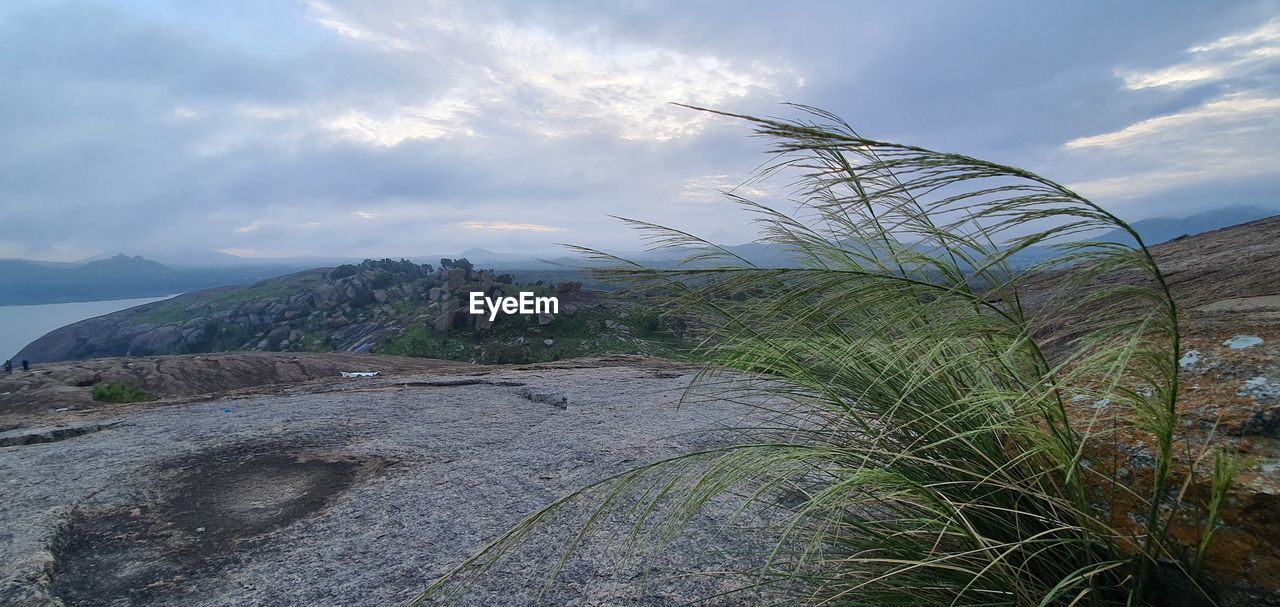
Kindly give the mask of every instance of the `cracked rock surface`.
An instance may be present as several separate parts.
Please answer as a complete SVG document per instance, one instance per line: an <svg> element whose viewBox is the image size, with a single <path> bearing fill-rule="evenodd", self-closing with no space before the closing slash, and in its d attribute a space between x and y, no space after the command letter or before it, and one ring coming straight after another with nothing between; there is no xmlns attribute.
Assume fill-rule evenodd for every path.
<svg viewBox="0 0 1280 607"><path fill-rule="evenodd" d="M622 358L519 368L468 368L356 380L311 382L264 394L100 411L87 421L105 426L61 441L0 447L0 605L399 605L528 514L579 486L648 461L711 446L725 438L702 430L740 424L744 410L726 403L675 406L693 370L655 361ZM588 542L549 591L538 598L547 569L560 554L556 546L537 544L496 568L464 605L674 605L725 590L716 579L673 577L686 571L719 570L734 561L753 518L748 516L724 529L709 524L729 510L713 504L704 529L676 542L645 583L638 563L618 559L601 541ZM751 597L735 597L723 604L751 604Z"/></svg>

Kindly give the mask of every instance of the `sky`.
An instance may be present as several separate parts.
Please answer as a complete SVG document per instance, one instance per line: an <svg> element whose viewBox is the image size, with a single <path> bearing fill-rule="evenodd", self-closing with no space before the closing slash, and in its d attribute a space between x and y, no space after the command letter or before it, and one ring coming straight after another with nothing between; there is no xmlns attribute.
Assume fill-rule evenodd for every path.
<svg viewBox="0 0 1280 607"><path fill-rule="evenodd" d="M104 253L216 250L249 257L327 256L390 257L456 252L472 248L543 254L564 243L616 249L639 249L639 237L611 216L627 216L679 227L724 244L753 241L751 222L718 192L742 184L764 159L766 145L741 122L670 105L679 102L756 115L796 116L783 102L816 105L842 116L865 136L976 156L1033 170L1070 187L1130 220L1183 215L1235 205L1280 206L1280 2L794 2L556 1L435 2L416 0L7 1L0 5L0 257L70 261ZM786 193L765 183L737 191L766 202L782 200Z"/></svg>

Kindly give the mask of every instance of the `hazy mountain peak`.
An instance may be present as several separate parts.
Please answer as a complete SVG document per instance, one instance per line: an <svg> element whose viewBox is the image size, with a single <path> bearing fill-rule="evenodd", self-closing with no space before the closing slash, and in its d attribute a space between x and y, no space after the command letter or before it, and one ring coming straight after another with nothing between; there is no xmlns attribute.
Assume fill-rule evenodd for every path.
<svg viewBox="0 0 1280 607"><path fill-rule="evenodd" d="M1182 217L1157 217L1140 220L1131 223L1135 230L1140 234L1147 245L1159 244L1186 235L1193 235L1263 219L1277 214L1278 210L1254 206L1233 206L1198 213ZM1118 230L1113 230L1098 240L1128 240L1128 235Z"/></svg>

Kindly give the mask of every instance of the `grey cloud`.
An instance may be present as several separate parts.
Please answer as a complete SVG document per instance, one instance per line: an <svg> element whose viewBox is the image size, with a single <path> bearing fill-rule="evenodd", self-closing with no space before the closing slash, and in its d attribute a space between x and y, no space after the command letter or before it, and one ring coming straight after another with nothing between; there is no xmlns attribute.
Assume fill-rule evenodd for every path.
<svg viewBox="0 0 1280 607"><path fill-rule="evenodd" d="M765 159L743 125L665 106L663 100L703 102L747 113L787 113L778 101L797 101L833 109L869 135L990 157L1075 183L1153 179L1177 150L1066 150L1067 142L1116 132L1150 119L1191 111L1240 90L1273 97L1277 73L1272 67L1193 86L1126 90L1123 73L1157 70L1187 61L1187 48L1258 26L1280 12L1277 2L1242 3L1228 7L1191 2L1010 6L1002 1L955 4L803 3L781 11L775 3L485 3L319 2L302 9L258 3L183 5L164 14L130 3L33 4L0 9L0 69L10 84L0 103L0 255L67 256L73 252L196 246L277 255L398 255L489 247L547 251L560 241L634 249L635 238L606 215L619 214L672 223L729 243L751 238L746 220L685 189L734 182ZM1272 204L1280 179L1255 174L1223 182L1205 174L1170 191L1102 198L1133 218L1239 203ZM1234 152L1273 166L1280 151L1240 134ZM551 226L557 231L474 227L499 224ZM1163 145L1190 145L1174 137Z"/></svg>

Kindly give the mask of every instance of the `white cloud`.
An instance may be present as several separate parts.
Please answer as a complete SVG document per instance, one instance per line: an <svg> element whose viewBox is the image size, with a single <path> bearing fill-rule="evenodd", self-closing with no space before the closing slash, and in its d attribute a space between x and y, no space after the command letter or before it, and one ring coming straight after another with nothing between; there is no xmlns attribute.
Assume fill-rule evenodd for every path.
<svg viewBox="0 0 1280 607"><path fill-rule="evenodd" d="M803 78L786 64L747 59L734 61L711 54L653 44L621 42L594 28L563 34L461 4L411 4L401 13L393 6L375 10L364 4L309 0L307 19L348 41L388 54L388 61L412 67L394 99L340 101L341 95L322 102L238 103L225 107L201 107L200 112L224 116L235 124L195 147L197 156L225 156L253 139L265 127L281 142L294 143L313 133L386 149L412 140L446 140L515 132L525 136L554 139L585 135L605 135L633 141L660 142L699 134L713 116L670 105L672 101L714 107L730 107L735 99L780 98L787 88L803 86Z"/></svg>
<svg viewBox="0 0 1280 607"><path fill-rule="evenodd" d="M1201 53L1280 42L1280 18L1273 19L1251 31L1225 36L1213 42L1207 44L1194 46L1188 50L1197 53Z"/></svg>
<svg viewBox="0 0 1280 607"><path fill-rule="evenodd" d="M669 105L672 101L720 107L733 99L762 95L777 96L786 69L756 63L745 67L735 66L713 56L701 56L659 47L595 41L586 42L563 39L543 30L522 28L508 24L492 27L486 39L500 41L499 70L512 79L509 87L530 89L542 100L540 112L525 115L553 133L608 132L625 139L661 141L699 133L707 116Z"/></svg>
<svg viewBox="0 0 1280 607"><path fill-rule="evenodd" d="M1147 88L1173 86L1184 86L1207 81L1223 79L1229 72L1229 66L1218 64L1209 65L1179 65L1148 72L1134 72L1122 74L1127 89L1136 90Z"/></svg>
<svg viewBox="0 0 1280 607"><path fill-rule="evenodd" d="M1073 190L1091 199L1104 200L1124 199L1144 196L1153 192L1199 183L1212 176L1210 172L1205 170L1172 170L1155 170L1079 182L1070 184Z"/></svg>
<svg viewBox="0 0 1280 607"><path fill-rule="evenodd" d="M681 199L700 202L716 202L725 200L725 193L732 193L755 201L765 197L769 194L752 183L746 183L744 178L734 178L726 174L714 174L689 177L683 181L679 195Z"/></svg>
<svg viewBox="0 0 1280 607"><path fill-rule="evenodd" d="M1222 142L1220 138L1236 133L1249 133L1266 126L1280 127L1280 98L1255 97L1236 94L1214 99L1188 111L1160 116L1138 122L1118 131L1074 139L1065 144L1066 149L1079 149L1095 147L1114 148L1149 145L1153 143L1174 143L1170 139L1189 144L1198 141L1203 146Z"/></svg>
<svg viewBox="0 0 1280 607"><path fill-rule="evenodd" d="M1086 196L1121 198L1139 196L1173 188L1214 181L1268 174L1280 173L1280 112L1280 98L1235 94L1211 100L1189 110L1144 120L1114 132L1075 139L1064 145L1073 154L1088 153L1098 162L1130 168L1125 174L1099 177L1071 185Z"/></svg>
<svg viewBox="0 0 1280 607"><path fill-rule="evenodd" d="M341 12L328 3L320 0L308 0L309 18L319 24L334 31L343 37L390 51L412 51L416 47L406 39L369 30L356 23L346 19Z"/></svg>
<svg viewBox="0 0 1280 607"><path fill-rule="evenodd" d="M1280 91L1272 77L1264 77L1280 64L1280 18L1242 32L1236 32L1187 49L1187 60L1155 70L1122 72L1126 90L1174 89L1214 82L1222 84L1225 91L1186 109L1140 120L1115 131L1079 137L1063 143L1063 150L1080 162L1091 163L1095 170L1071 186L1085 195L1106 198L1133 198L1171 189L1280 172Z"/></svg>
<svg viewBox="0 0 1280 607"><path fill-rule="evenodd" d="M423 106L400 108L385 116L376 117L360 110L350 110L324 121L323 128L344 137L389 148L410 139L438 139L460 135L470 135L475 133L464 122L464 116L475 111L469 102L456 98L446 98Z"/></svg>
<svg viewBox="0 0 1280 607"><path fill-rule="evenodd" d="M1133 90L1162 87L1174 88L1225 80L1250 74L1280 61L1280 19L1274 19L1249 31L1224 36L1214 41L1186 49L1190 57L1184 62L1155 70L1141 71L1118 71L1117 74L1123 78L1126 88Z"/></svg>
<svg viewBox="0 0 1280 607"><path fill-rule="evenodd" d="M425 66L434 64L446 46L451 59L446 68L432 73L436 82L449 88L448 96L425 107L403 107L381 114L362 108L351 108L323 122L324 128L376 145L391 146L413 138L433 139L475 133L468 119L482 117L487 124L497 121L537 136L553 138L584 134L606 134L629 140L660 142L697 134L711 117L669 105L674 102L723 107L734 99L776 97L788 86L802 86L803 79L788 66L754 61L734 63L713 55L696 53L656 45L619 42L593 29L566 36L535 26L504 21L493 15L467 12L464 5L439 5L420 11L433 13L432 17L390 15L379 12L358 13L359 7L345 11L325 2L311 2L312 20L345 36L379 50L419 56Z"/></svg>
<svg viewBox="0 0 1280 607"><path fill-rule="evenodd" d="M235 233L244 234L255 232L261 229L266 224L261 221L253 221L251 223L234 228Z"/></svg>
<svg viewBox="0 0 1280 607"><path fill-rule="evenodd" d="M463 227L470 230L481 230L511 232L555 232L564 231L564 228L557 227L539 224L523 223L467 221L466 221L459 224Z"/></svg>

